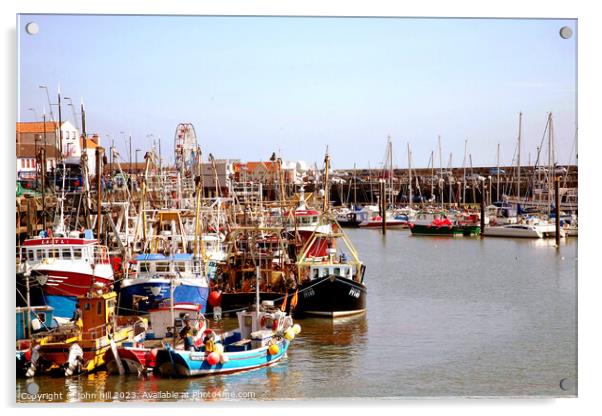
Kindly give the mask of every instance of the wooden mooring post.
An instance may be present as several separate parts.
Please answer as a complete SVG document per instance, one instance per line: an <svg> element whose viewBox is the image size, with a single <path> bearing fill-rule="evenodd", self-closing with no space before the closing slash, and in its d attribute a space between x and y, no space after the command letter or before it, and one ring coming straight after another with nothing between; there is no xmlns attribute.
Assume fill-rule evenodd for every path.
<svg viewBox="0 0 602 416"><path fill-rule="evenodd" d="M482 195L480 206L480 235L482 239L484 237L485 227L485 203L487 192L484 188Z"/></svg>

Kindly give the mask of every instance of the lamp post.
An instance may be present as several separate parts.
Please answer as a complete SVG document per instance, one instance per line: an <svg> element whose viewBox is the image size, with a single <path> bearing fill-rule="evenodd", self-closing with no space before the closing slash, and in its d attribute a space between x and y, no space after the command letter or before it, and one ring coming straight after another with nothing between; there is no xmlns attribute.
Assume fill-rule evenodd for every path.
<svg viewBox="0 0 602 416"><path fill-rule="evenodd" d="M34 120L36 121L38 120L38 116L36 111L35 108L28 108L28 110L33 112L34 114Z"/></svg>
<svg viewBox="0 0 602 416"><path fill-rule="evenodd" d="M76 110L73 104L71 97L63 97L63 98L66 102L67 100L70 101L66 104L71 107L73 116L73 118L75 125L80 132L80 133L84 133L81 131L81 127L78 119Z"/></svg>
<svg viewBox="0 0 602 416"><path fill-rule="evenodd" d="M52 111L52 104L50 98L50 97L47 86L45 85L40 85L39 87L40 89L44 89L46 92L46 94L49 106L50 116L51 120L54 121L54 115Z"/></svg>

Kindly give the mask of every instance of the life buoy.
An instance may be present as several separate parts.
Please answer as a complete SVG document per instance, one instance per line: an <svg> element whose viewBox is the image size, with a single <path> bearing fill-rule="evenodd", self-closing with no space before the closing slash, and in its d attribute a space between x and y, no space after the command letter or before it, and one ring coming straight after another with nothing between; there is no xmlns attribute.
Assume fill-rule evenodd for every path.
<svg viewBox="0 0 602 416"><path fill-rule="evenodd" d="M272 326L272 330L275 331L277 330L279 321L276 319L274 319Z"/></svg>

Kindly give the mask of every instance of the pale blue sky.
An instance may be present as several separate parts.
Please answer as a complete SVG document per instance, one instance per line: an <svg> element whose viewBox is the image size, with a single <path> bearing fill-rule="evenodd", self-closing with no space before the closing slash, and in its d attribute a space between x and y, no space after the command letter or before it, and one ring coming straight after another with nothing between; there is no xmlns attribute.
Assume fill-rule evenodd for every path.
<svg viewBox="0 0 602 416"><path fill-rule="evenodd" d="M193 122L205 154L247 160L267 160L273 151L280 151L283 158L321 162L328 143L335 167L377 166L383 162L387 134L392 136L396 166L407 167L406 143L411 142L415 167L426 166L432 149L437 152L437 135L442 137L444 166L453 151L453 165L462 165L465 138L475 166L495 164L497 142L501 143L502 163L510 164L516 144L519 111L523 112L523 160L526 164L529 151L533 161L546 123L547 111L553 111L559 163L566 164L575 138L576 24L575 20L429 19L370 18L323 18L22 15L18 24L20 48L20 95L19 120L28 121L35 116L27 109L34 106L40 116L47 99L37 85L48 84L55 102L58 83L64 96L84 99L88 114L87 131L99 133L106 144L107 134L116 139L125 157L125 145L120 131L133 132L133 147L149 148L148 133L162 138L163 156L171 157L175 127L180 122ZM26 35L23 27L32 20L38 23L41 31L35 36ZM575 33L568 41L558 36L561 26L570 26ZM64 119L72 120L71 107L63 106Z"/></svg>

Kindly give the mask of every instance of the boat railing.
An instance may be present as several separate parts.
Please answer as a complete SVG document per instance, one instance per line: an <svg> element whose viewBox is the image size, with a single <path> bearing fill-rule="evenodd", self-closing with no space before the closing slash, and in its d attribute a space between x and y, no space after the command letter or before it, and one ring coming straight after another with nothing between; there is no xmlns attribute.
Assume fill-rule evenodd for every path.
<svg viewBox="0 0 602 416"><path fill-rule="evenodd" d="M105 246L94 246L93 251L93 259L95 264L108 264L111 262L109 261L108 248Z"/></svg>
<svg viewBox="0 0 602 416"><path fill-rule="evenodd" d="M107 324L105 323L92 328L86 330L82 332L82 338L85 339L93 339L102 337L106 335L107 335Z"/></svg>

